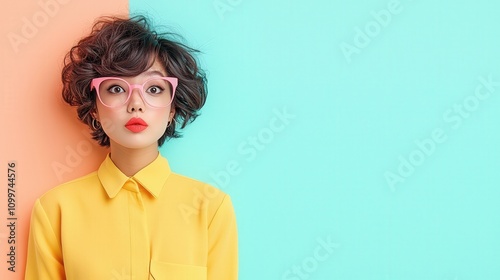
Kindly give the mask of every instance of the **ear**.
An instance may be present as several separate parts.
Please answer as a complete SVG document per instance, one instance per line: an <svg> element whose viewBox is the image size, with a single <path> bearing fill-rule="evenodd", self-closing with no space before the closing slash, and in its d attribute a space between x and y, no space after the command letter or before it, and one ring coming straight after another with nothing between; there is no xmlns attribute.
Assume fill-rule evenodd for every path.
<svg viewBox="0 0 500 280"><path fill-rule="evenodd" d="M176 108L172 107L169 114L169 121L172 121L175 116L175 109Z"/></svg>
<svg viewBox="0 0 500 280"><path fill-rule="evenodd" d="M97 109L93 110L92 111L90 114L92 118L98 120L99 122L99 115L97 111Z"/></svg>

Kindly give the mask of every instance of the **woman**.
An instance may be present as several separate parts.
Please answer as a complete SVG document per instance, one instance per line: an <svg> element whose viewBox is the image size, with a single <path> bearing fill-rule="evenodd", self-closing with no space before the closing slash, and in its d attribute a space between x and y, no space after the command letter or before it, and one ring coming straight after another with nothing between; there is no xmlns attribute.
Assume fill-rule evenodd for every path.
<svg viewBox="0 0 500 280"><path fill-rule="evenodd" d="M179 137L178 126L184 127L196 118L206 99L205 77L191 54L194 50L154 32L144 17L135 17L130 19L114 18L101 18L95 25L90 35L82 39L67 55L62 75L64 101L77 108L79 119L91 127L93 137L100 145L109 147L109 153L97 171L59 186L47 192L36 201L32 214L25 279L83 279L87 280L130 279L205 279L222 280L237 279L237 237L235 216L230 198L224 193L209 185L171 172L167 160L159 154L158 148L169 138Z"/></svg>

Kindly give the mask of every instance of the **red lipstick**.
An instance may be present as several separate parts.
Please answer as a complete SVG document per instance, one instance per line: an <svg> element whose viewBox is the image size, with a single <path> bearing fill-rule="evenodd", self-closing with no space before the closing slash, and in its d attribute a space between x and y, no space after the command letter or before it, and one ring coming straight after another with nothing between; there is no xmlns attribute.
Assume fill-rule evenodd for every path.
<svg viewBox="0 0 500 280"><path fill-rule="evenodd" d="M142 131L146 129L148 125L145 121L140 118L134 118L131 118L125 125L126 128L135 133L141 132Z"/></svg>

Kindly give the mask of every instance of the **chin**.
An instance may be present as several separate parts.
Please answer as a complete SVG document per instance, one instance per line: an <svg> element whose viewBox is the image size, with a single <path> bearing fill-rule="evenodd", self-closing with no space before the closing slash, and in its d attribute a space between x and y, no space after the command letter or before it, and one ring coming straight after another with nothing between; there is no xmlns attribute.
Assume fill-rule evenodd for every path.
<svg viewBox="0 0 500 280"><path fill-rule="evenodd" d="M150 141L146 142L140 141L128 141L116 142L117 145L127 149L135 149L133 150L140 149L144 149L149 148L152 146L158 146L157 143L158 143L157 140L152 142Z"/></svg>

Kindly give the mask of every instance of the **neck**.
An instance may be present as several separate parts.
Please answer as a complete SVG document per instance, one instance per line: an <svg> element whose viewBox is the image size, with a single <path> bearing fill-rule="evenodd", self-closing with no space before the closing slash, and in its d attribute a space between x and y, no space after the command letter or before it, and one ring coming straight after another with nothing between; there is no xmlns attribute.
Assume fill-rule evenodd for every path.
<svg viewBox="0 0 500 280"><path fill-rule="evenodd" d="M153 145L145 148L135 149L126 148L120 145L114 145L111 142L110 149L110 155L111 159L120 171L122 171L126 176L130 177L134 175L143 168L152 162L157 158L159 152L157 145Z"/></svg>

